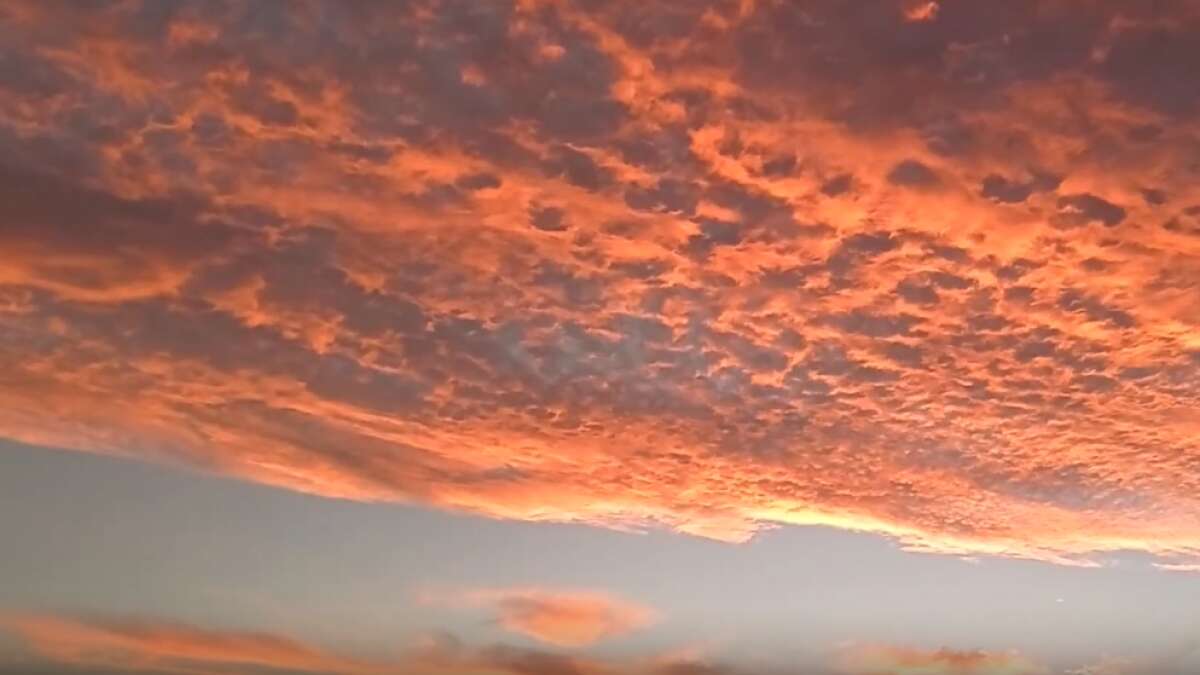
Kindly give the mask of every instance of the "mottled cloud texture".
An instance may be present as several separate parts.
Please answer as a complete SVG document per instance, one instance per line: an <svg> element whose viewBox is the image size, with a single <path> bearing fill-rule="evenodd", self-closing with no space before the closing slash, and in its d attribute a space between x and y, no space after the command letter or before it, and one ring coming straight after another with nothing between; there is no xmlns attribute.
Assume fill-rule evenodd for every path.
<svg viewBox="0 0 1200 675"><path fill-rule="evenodd" d="M1180 566L1200 555L1200 196L1197 192L1199 13L1196 2L888 0L594 2L430 0L384 3L256 2L4 2L0 16L0 434L22 442L149 459L329 497L416 503L498 517L631 528L656 527L736 542L779 524L818 524L890 535L912 550L1092 564L1103 551L1138 549Z"/></svg>

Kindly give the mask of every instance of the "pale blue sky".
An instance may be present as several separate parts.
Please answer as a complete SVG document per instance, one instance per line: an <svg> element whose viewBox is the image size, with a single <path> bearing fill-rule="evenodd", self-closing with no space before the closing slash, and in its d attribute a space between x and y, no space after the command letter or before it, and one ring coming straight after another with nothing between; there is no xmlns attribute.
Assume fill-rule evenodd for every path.
<svg viewBox="0 0 1200 675"><path fill-rule="evenodd" d="M362 653L384 653L425 631L446 630L468 641L531 644L525 637L507 635L480 611L424 606L414 599L422 588L537 587L601 590L652 606L663 614L660 624L592 647L596 654L645 654L700 644L722 658L823 659L835 644L851 640L933 648L1018 650L1052 664L1077 665L1101 652L1137 658L1186 650L1200 621L1200 580L1155 570L1136 555L1121 556L1103 569L1076 569L1035 562L992 559L975 561L903 552L883 538L816 528L786 528L764 534L747 545L734 545L661 531L640 535L583 526L505 522L419 508L338 501L123 460L5 444L0 455L0 530L6 549L0 560L0 606L8 610L162 617L203 625L251 630L264 629Z"/></svg>

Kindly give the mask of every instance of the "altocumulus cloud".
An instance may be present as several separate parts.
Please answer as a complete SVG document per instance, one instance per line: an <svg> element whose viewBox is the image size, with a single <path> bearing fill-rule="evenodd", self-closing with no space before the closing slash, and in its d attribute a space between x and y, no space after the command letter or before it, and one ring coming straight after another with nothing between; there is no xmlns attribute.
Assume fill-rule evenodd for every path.
<svg viewBox="0 0 1200 675"><path fill-rule="evenodd" d="M1200 554L1200 422L1198 183L1192 177L1200 91L1190 86L1200 20L1196 3L873 1L850 13L841 2L557 2L263 3L4 3L0 111L0 435L27 443L167 462L321 496L423 504L498 517L626 528L660 527L738 543L779 524L819 524L889 535L911 550L1093 564L1102 551L1141 550L1174 561Z"/></svg>

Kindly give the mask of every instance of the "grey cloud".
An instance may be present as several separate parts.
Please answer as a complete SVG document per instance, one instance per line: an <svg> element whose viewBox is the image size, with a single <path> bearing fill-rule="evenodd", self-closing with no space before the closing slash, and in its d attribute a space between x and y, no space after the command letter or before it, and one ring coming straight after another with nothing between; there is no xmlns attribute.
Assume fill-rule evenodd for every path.
<svg viewBox="0 0 1200 675"><path fill-rule="evenodd" d="M1059 307L1066 311L1074 313L1082 313L1090 319L1109 323L1118 328L1131 328L1135 323L1133 317L1123 310L1110 307L1097 298L1074 289L1065 289L1060 292L1058 303Z"/></svg>
<svg viewBox="0 0 1200 675"><path fill-rule="evenodd" d="M937 174L926 165L916 160L908 159L900 162L891 168L887 176L888 181L895 185L904 187L923 188L932 187L942 182Z"/></svg>
<svg viewBox="0 0 1200 675"><path fill-rule="evenodd" d="M985 197L1003 203L1020 203L1025 201L1035 192L1043 192L1055 190L1061 182L1056 176L1038 175L1025 182L1015 182L997 174L991 174L984 178L981 187L981 194Z"/></svg>
<svg viewBox="0 0 1200 675"><path fill-rule="evenodd" d="M547 168L552 175L563 175L570 183L588 190L595 191L603 188L614 182L611 172L597 164L586 154L562 144L556 148L551 158L546 163Z"/></svg>
<svg viewBox="0 0 1200 675"><path fill-rule="evenodd" d="M456 180L456 185L464 190L474 191L497 188L501 186L502 180L494 174L485 172L481 173L464 174Z"/></svg>
<svg viewBox="0 0 1200 675"><path fill-rule="evenodd" d="M917 317L903 314L878 314L863 310L853 310L853 311L828 317L827 321L848 332L874 337L887 337L907 335L913 327L922 321Z"/></svg>
<svg viewBox="0 0 1200 675"><path fill-rule="evenodd" d="M917 277L909 277L900 282L896 288L896 293L906 301L918 305L932 306L937 304L940 299L936 290L928 283Z"/></svg>
<svg viewBox="0 0 1200 675"><path fill-rule="evenodd" d="M565 214L562 209L555 207L535 207L531 212L531 224L536 228L543 231L554 232L563 231L567 229L567 225L565 221Z"/></svg>
<svg viewBox="0 0 1200 675"><path fill-rule="evenodd" d="M829 197L835 197L845 193L851 190L854 184L852 175L848 173L844 173L833 177L825 181L820 188L821 193Z"/></svg>
<svg viewBox="0 0 1200 675"><path fill-rule="evenodd" d="M1059 197L1058 204L1060 214L1066 222L1074 224L1081 224L1094 221L1110 227L1120 224L1126 217L1126 209L1094 195L1084 193Z"/></svg>
<svg viewBox="0 0 1200 675"><path fill-rule="evenodd" d="M1174 115L1184 115L1195 111L1200 100L1200 86L1193 75L1200 66L1200 48L1196 46L1195 36L1200 27L1193 21L1179 25L1136 26L1119 32L1099 69L1103 77L1115 85L1120 93L1131 101Z"/></svg>

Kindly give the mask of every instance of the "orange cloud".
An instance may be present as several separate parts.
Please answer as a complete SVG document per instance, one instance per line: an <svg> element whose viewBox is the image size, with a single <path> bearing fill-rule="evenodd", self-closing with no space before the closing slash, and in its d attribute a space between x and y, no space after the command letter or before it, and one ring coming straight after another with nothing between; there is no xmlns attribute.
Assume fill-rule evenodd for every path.
<svg viewBox="0 0 1200 675"><path fill-rule="evenodd" d="M17 635L41 660L83 668L109 669L122 672L185 673L192 675L239 675L281 671L330 675L625 675L680 675L687 672L708 675L743 675L738 669L670 655L621 661L588 659L543 651L503 646L470 647L445 634L432 634L390 660L366 660L341 655L287 638L265 633L209 630L179 623L143 620L84 619L64 616L18 614L0 618L0 627Z"/></svg>
<svg viewBox="0 0 1200 675"><path fill-rule="evenodd" d="M83 10L68 4L9 2L11 76L0 87L0 370L0 435L23 442L169 463L322 496L431 505L496 517L638 529L657 527L739 543L779 525L823 525L890 536L910 550L1096 565L1098 552L1136 549L1172 560L1200 555L1197 388L1200 377L1200 202L1190 145L1200 128L1200 94L1182 87L1200 18L1189 3L915 3L898 0L847 13L836 3L612 3L585 13L571 2L453 3L431 1L324 11L323 3L283 6L262 20L279 39L264 40L237 2L143 17L130 2Z"/></svg>
<svg viewBox="0 0 1200 675"><path fill-rule="evenodd" d="M340 654L283 636L259 632L208 629L177 622L143 619L83 618L63 615L10 613L0 616L0 630L16 635L37 659L50 663L111 672L184 673L192 675L243 675L280 671L326 675L624 675L803 675L808 672L802 667L759 666L748 668L700 659L691 649L643 657L607 660L501 645L471 647L445 633L431 633L389 658L367 659ZM848 644L837 651L830 666L837 672L852 675L1048 675L1050 670L1014 652L927 650L872 644ZM1110 658L1068 672L1082 675L1139 672L1131 662Z"/></svg>
<svg viewBox="0 0 1200 675"><path fill-rule="evenodd" d="M919 0L921 1L908 2L904 12L905 18L909 21L929 21L936 18L940 7L938 3L932 0Z"/></svg>
<svg viewBox="0 0 1200 675"><path fill-rule="evenodd" d="M924 650L884 645L853 645L844 650L840 656L838 665L842 672L855 675L1047 675L1051 672L1047 667L1037 664L1018 654L1011 652L957 651L948 649Z"/></svg>
<svg viewBox="0 0 1200 675"><path fill-rule="evenodd" d="M495 613L497 622L507 630L562 647L582 647L606 639L627 634L648 626L657 621L657 613L650 608L601 593L588 591L562 591L542 589L481 589L446 594L424 593L421 597L428 602L484 607Z"/></svg>
<svg viewBox="0 0 1200 675"><path fill-rule="evenodd" d="M343 673L350 675L398 672L397 668L336 656L319 649L288 639L268 634L205 630L181 624L130 620L90 620L44 615L3 616L0 626L18 635L37 654L53 662L82 666L187 673L228 673L240 668L274 668L317 673Z"/></svg>

